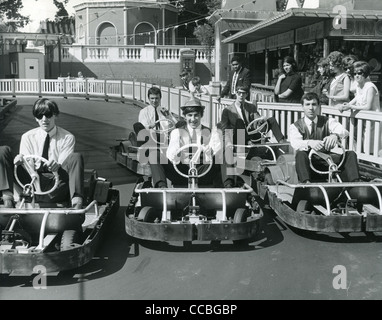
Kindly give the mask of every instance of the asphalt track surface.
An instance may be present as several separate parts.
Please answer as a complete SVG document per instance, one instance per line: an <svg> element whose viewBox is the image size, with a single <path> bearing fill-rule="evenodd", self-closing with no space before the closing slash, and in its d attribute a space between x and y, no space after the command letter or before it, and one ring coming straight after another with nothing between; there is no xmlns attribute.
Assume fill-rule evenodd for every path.
<svg viewBox="0 0 382 320"><path fill-rule="evenodd" d="M362 233L346 234L325 234L298 231L282 223L273 212L265 207L261 233L255 241L244 247L235 247L228 241L216 246L203 242L196 242L189 248L180 243L158 243L146 241L135 242L124 232L124 212L137 176L115 163L108 153L108 148L116 143L115 138L127 137L138 116L139 108L134 104L96 100L53 98L58 102L61 112L58 123L76 135L78 150L84 153L86 167L96 169L99 175L109 179L120 192L121 208L108 230L107 235L92 261L80 268L46 277L46 289L34 288L35 278L0 275L0 300L74 300L78 299L95 300L145 300L150 307L154 300L167 300L169 306L171 300L216 300L227 303L232 300L300 299L305 300L377 300L382 298L382 234L366 235ZM10 145L17 151L21 133L37 125L31 115L31 104L37 98L19 97L17 108L0 123L0 143Z"/></svg>

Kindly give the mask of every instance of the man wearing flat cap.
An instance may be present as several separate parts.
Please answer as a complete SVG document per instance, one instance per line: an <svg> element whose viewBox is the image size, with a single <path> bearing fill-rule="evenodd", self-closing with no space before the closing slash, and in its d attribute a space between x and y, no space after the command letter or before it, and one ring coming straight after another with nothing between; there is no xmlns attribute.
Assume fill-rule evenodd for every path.
<svg viewBox="0 0 382 320"><path fill-rule="evenodd" d="M217 185L221 184L221 175L220 166L214 162L216 157L220 156L222 147L222 137L221 132L216 129L212 130L200 123L204 113L204 107L199 100L191 99L181 107L183 115L185 119L185 123L171 132L168 149L166 153L167 159L161 159L161 163L154 164L150 163L152 174L153 183L154 187L163 188L167 187L166 179L167 178L177 185L187 185L188 181L185 177L180 176L173 167L174 162L180 171L187 174L189 169L189 158L185 152L178 153L178 151L183 145L194 144L203 145L204 155L212 154L214 164L209 172L198 180L198 185L207 185L212 184ZM205 172L209 165L201 161L197 166L198 174Z"/></svg>

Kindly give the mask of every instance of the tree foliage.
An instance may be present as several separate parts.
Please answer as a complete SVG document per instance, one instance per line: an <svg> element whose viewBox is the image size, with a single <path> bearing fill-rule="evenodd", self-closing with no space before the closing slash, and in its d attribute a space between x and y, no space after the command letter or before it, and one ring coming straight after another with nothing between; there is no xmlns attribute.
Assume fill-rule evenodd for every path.
<svg viewBox="0 0 382 320"><path fill-rule="evenodd" d="M18 27L23 27L29 22L29 18L20 14L20 11L23 7L22 0L0 0L0 22L3 26L9 30L10 27L14 32Z"/></svg>
<svg viewBox="0 0 382 320"><path fill-rule="evenodd" d="M207 57L208 62L211 76L215 75L214 74L212 64L212 52L214 47L215 37L214 29L210 24L206 23L202 25L199 25L195 28L193 33L202 45L204 46Z"/></svg>

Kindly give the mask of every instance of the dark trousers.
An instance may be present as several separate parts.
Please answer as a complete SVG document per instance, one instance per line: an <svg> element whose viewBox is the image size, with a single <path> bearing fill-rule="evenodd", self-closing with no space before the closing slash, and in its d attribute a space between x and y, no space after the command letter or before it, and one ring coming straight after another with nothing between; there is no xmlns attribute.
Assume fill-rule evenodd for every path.
<svg viewBox="0 0 382 320"><path fill-rule="evenodd" d="M7 146L0 146L0 191L4 190L8 190L12 192L13 192L13 162L11 148Z"/></svg>
<svg viewBox="0 0 382 320"><path fill-rule="evenodd" d="M82 155L78 153L73 153L67 157L58 171L59 177L59 183L57 189L47 195L36 195L36 202L63 202L70 201L75 196L84 197L84 163ZM39 172L41 190L46 191L52 188L54 184L54 175L50 172ZM18 175L21 183L25 184L30 183L31 179L26 170L21 166L19 166Z"/></svg>
<svg viewBox="0 0 382 320"><path fill-rule="evenodd" d="M309 151L297 151L295 159L296 159L296 170L299 182L305 183L307 180L312 181L322 181L326 179L328 175L324 176L319 174L315 172L310 168L309 157ZM357 157L356 153L353 151L347 151L345 154L345 159L343 165L339 168L341 180L345 182L351 182L360 179ZM315 155L313 155L312 159L313 165L317 170L322 171L328 171L328 166L326 161L320 158ZM333 160L338 165L342 156L342 155L331 153L330 154Z"/></svg>
<svg viewBox="0 0 382 320"><path fill-rule="evenodd" d="M274 117L271 117L266 120L268 125L268 131L266 126L260 131L265 134L271 131L278 142L284 139L284 135L282 133L279 125L277 121ZM241 143L237 143L237 134L234 133L239 129L245 129L245 139L246 143L250 140L259 141L260 144L261 134L262 133L257 133L250 135L246 132L246 127L243 120L239 118L236 122L233 137L236 145Z"/></svg>
<svg viewBox="0 0 382 320"><path fill-rule="evenodd" d="M162 185L167 185L166 181L168 179L175 185L179 185L184 186L188 184L188 179L179 175L176 171L173 165L164 155L157 151L157 163L151 163L150 161L150 166L152 175L152 179L154 187L159 187ZM214 160L211 170L204 176L198 179L198 185L213 185L217 187L222 187L222 177L225 173L225 170L223 170L221 165L215 163ZM179 171L187 175L190 168L188 164L181 163L177 165ZM204 173L208 168L210 164L197 164L196 166L198 175Z"/></svg>

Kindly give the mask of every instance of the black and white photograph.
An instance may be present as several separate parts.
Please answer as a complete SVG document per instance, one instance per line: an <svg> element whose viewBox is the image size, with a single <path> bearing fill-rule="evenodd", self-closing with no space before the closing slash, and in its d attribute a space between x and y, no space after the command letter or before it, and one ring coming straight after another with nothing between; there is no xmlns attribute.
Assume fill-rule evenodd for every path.
<svg viewBox="0 0 382 320"><path fill-rule="evenodd" d="M189 319L210 318L243 319L254 312L252 301L264 300L382 300L382 0L0 0L0 300L116 300L129 302L125 306L136 318Z"/></svg>

